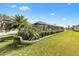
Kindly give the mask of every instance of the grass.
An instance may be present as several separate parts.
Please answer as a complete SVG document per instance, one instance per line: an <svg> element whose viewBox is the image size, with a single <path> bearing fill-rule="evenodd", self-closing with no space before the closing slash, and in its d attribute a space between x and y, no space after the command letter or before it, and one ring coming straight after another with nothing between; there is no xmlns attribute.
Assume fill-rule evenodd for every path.
<svg viewBox="0 0 79 59"><path fill-rule="evenodd" d="M12 56L10 55L15 56L15 55L18 56L79 56L79 32L71 31L67 31L60 33L55 36L53 36L49 37L44 40L42 40L38 42L31 45L15 45L12 40L8 40L4 42L0 42L0 55Z"/></svg>

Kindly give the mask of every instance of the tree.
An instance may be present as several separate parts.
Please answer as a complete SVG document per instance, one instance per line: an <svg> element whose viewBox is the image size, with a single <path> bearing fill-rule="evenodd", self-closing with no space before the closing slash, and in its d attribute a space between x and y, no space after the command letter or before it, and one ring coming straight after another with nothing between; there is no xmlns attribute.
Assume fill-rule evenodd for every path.
<svg viewBox="0 0 79 59"><path fill-rule="evenodd" d="M24 16L20 15L15 15L15 17L13 17L13 20L11 24L10 25L11 27L9 28L13 29L11 28L18 29L18 34L16 35L20 36L25 40L31 40L35 39L39 37L39 33L38 30L29 23L28 23L26 18Z"/></svg>
<svg viewBox="0 0 79 59"><path fill-rule="evenodd" d="M10 17L4 14L0 14L0 31L7 29L6 28L6 24L12 19Z"/></svg>

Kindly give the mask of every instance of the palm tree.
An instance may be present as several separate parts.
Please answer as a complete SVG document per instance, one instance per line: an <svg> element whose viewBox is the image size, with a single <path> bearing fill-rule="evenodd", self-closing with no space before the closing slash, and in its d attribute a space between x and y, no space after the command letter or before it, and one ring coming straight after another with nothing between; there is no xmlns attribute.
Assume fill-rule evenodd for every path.
<svg viewBox="0 0 79 59"><path fill-rule="evenodd" d="M20 36L25 40L31 40L35 39L39 37L39 33L38 30L29 23L28 23L26 18L23 17L25 16L19 15L15 15L17 16L13 17L13 19L11 27L12 28L18 29L18 34L16 35Z"/></svg>
<svg viewBox="0 0 79 59"><path fill-rule="evenodd" d="M21 15L16 15L13 17L12 18L11 22L7 23L6 26L8 29L9 30L14 29L18 28L16 29L22 28L25 23L26 21L27 23L27 19L23 18L25 17Z"/></svg>

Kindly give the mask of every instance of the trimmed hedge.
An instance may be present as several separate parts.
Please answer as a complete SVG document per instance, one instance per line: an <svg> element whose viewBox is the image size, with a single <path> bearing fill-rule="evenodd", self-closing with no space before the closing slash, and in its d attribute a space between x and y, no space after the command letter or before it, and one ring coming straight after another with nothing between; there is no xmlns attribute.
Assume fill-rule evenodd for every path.
<svg viewBox="0 0 79 59"><path fill-rule="evenodd" d="M63 30L53 30L51 31L44 31L40 32L39 37L35 38L37 37L32 37L34 38L30 40L26 40L26 41L30 41L28 42L32 41L36 41L36 40L44 37L50 35L61 32L63 32ZM17 39L13 41L16 42L16 43L19 44L21 43L20 38L15 37L14 39ZM26 39L22 39L24 40ZM22 38L23 38L23 37L22 36Z"/></svg>
<svg viewBox="0 0 79 59"><path fill-rule="evenodd" d="M52 30L50 31L43 31L40 33L40 37L42 37L53 34L61 32L63 32L63 30Z"/></svg>

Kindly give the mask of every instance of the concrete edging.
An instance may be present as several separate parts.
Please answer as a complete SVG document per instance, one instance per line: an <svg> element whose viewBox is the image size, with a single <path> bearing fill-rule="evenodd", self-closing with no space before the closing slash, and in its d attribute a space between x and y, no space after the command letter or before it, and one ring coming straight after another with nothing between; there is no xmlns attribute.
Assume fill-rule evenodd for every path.
<svg viewBox="0 0 79 59"><path fill-rule="evenodd" d="M49 37L52 36L58 35L56 34L58 33L51 35L50 35L40 38L37 40L30 41L26 40L22 40L24 39L20 36L16 36L19 38L20 38L20 43L23 44L31 44L39 41Z"/></svg>

